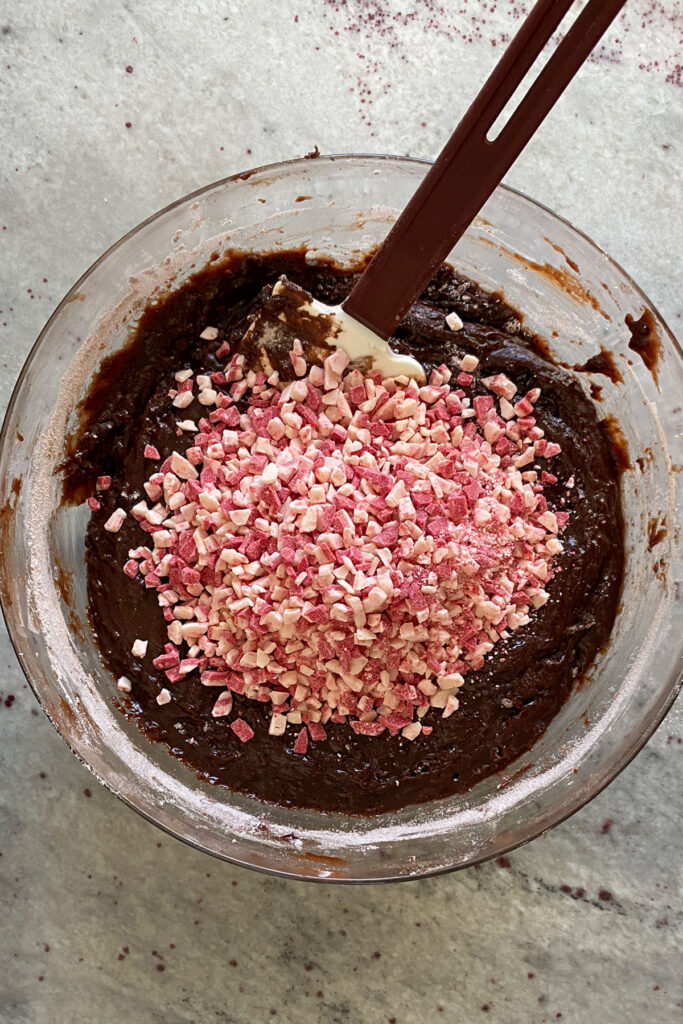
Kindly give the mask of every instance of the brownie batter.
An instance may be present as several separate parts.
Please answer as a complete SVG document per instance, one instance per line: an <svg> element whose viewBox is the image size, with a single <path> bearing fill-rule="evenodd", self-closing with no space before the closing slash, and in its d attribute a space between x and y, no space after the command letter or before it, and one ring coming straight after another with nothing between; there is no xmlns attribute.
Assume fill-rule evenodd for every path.
<svg viewBox="0 0 683 1024"><path fill-rule="evenodd" d="M624 553L617 466L610 437L578 384L568 374L546 360L505 302L443 267L396 333L395 347L408 351L428 368L446 363L457 376L460 358L468 351L481 360L470 394L484 393L478 377L504 372L524 391L542 388L534 415L548 438L563 448L551 465L559 483L543 488L550 507L571 512L546 605L533 613L531 623L497 644L482 670L469 673L459 693L460 709L446 720L433 708L424 720L434 731L411 742L401 738L356 736L347 724L327 723L328 740L309 744L306 755L293 754L296 728L279 737L267 734L271 707L236 695L231 718L211 718L217 690L201 686L196 672L174 685L172 702L158 707L155 698L167 681L151 664L168 639L156 592L121 572L129 550L148 540L130 516L117 534L102 527L117 504L127 508L145 496L142 487L153 467L141 457L145 442L156 446L164 459L179 443L175 420L200 417L205 411L196 403L179 414L166 395L177 371L187 367L198 373L222 370L226 360L214 354L225 340L253 365L259 354L239 346L251 314L262 305L261 289L283 273L326 303L338 304L349 291L356 275L325 263L308 263L301 252L217 261L145 311L127 348L104 365L81 410L82 424L65 467L65 497L72 500L93 493L97 475L111 474L112 487L99 495L103 507L92 515L87 534L87 571L92 624L105 664L115 677L128 676L133 688L124 708L149 739L162 742L201 778L279 804L364 814L385 811L470 790L476 783L505 767L534 745L611 632L619 595ZM241 714L256 732L252 741L242 744L228 725ZM285 349L268 354L283 379L292 379L291 362ZM137 637L149 640L148 656L141 661L130 653ZM464 322L463 330L451 332L443 317L455 309ZM218 339L204 342L197 336L208 324L219 329Z"/></svg>

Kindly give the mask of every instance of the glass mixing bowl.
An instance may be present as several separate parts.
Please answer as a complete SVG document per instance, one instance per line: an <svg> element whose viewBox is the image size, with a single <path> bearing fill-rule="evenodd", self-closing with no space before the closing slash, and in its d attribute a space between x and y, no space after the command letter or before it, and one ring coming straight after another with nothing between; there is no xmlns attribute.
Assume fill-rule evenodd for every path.
<svg viewBox="0 0 683 1024"><path fill-rule="evenodd" d="M313 254L350 262L377 245L426 172L428 164L408 159L349 156L301 160L257 169L208 186L146 220L103 255L66 296L42 332L23 369L5 418L0 457L1 596L7 623L20 662L44 710L76 755L118 796L158 826L198 848L239 864L291 877L344 882L414 878L468 865L508 851L561 821L595 795L630 761L662 720L680 685L683 609L675 594L681 566L676 544L675 466L683 463L680 434L683 363L678 345L647 299L620 268L575 228L523 195L501 186L449 259L458 269L524 312L525 325L548 341L551 351L561 362L583 364L603 347L612 353L624 381L579 374L587 390L592 379L602 387L600 413L616 418L629 454L622 482L627 554L625 583L618 617L609 645L533 749L499 775L484 780L468 794L365 819L281 808L202 783L160 745L151 744L114 706L115 684L101 662L88 621L84 565L85 507L62 507L59 470L66 436L77 427L76 409L101 361L122 346L142 309L159 290L175 287L217 253L227 250L264 251L305 247ZM657 382L639 355L630 349L626 315L637 318L651 310L660 351Z"/></svg>

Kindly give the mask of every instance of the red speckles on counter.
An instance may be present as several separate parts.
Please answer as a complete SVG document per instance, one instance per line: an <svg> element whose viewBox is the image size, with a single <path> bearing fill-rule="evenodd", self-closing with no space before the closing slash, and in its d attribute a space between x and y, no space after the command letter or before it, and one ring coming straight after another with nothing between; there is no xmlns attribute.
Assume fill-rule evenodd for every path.
<svg viewBox="0 0 683 1024"><path fill-rule="evenodd" d="M451 9L436 0L416 0L400 7L389 0L360 0L352 5L342 0L323 0L333 20L328 29L336 36L343 35L357 38L366 52L376 42L379 51L392 52L405 62L414 50L415 32L446 40L451 43L470 45L482 42L494 47L506 46L533 5L524 3L483 3L465 0ZM683 52L681 48L683 13L678 4L672 6L657 0L643 0L628 6L622 13L607 37L588 58L591 63L617 65L630 62L645 72L664 75L666 83L680 87L683 83ZM639 41L645 30L661 36L662 44L655 59L646 57L629 36ZM359 52L358 58L365 61L368 54ZM371 71L366 63L365 72Z"/></svg>

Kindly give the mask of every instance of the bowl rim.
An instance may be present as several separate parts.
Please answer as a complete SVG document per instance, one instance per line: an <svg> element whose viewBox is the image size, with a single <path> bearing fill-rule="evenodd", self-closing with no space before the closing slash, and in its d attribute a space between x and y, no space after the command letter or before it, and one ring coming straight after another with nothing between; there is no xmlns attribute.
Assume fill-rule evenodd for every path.
<svg viewBox="0 0 683 1024"><path fill-rule="evenodd" d="M265 874L294 880L347 885L408 881L437 876L483 863L519 848L570 818L597 796L628 766L658 729L674 703L683 685L683 643L679 655L680 675L654 717L603 775L599 785L573 801L569 809L556 815L549 812L544 823L537 826L525 837L486 855L472 854L456 865L442 865L413 873L360 879L309 875L279 868L254 864L240 857L210 849L161 822L122 793L107 779L102 777L74 747L50 715L42 700L29 671L11 622L12 617L0 589L0 608L11 644L23 673L41 709L70 750L92 775L125 805L167 834L191 847L218 859ZM310 166L311 162L342 163L365 160L430 167L433 162L427 159L389 154L346 152L301 157L259 165L216 180L198 188L155 211L126 232L93 261L63 296L42 328L28 353L13 387L0 430L0 458L8 442L9 426L25 379L39 354L43 340L54 321L95 270L128 241L154 221L195 199L232 182L244 181L263 173L281 173L286 170ZM541 202L502 182L497 189L521 200L570 229L622 276L635 295L655 316L659 330L664 330L677 355L683 361L683 348L657 308L619 262L609 255L585 232Z"/></svg>

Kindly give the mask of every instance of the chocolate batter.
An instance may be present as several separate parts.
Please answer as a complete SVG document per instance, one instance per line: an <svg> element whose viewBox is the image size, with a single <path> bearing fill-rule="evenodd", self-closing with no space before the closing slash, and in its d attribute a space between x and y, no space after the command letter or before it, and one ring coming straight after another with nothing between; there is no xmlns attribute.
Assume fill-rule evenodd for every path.
<svg viewBox="0 0 683 1024"><path fill-rule="evenodd" d="M177 370L190 366L197 374L222 369L226 360L214 354L225 339L236 349L248 325L247 314L259 308L261 288L284 273L324 302L337 303L348 293L355 276L324 263L308 264L301 252L216 262L145 312L127 349L106 363L82 408L82 425L65 468L65 495L72 500L93 493L97 475L111 474L112 488L99 495L103 508L92 515L87 534L88 587L93 627L105 663L115 677L126 675L133 683L124 711L135 717L146 737L164 743L201 778L280 804L362 814L385 811L466 791L529 750L564 703L575 682L610 636L619 594L624 554L617 465L608 431L598 422L595 408L568 374L547 361L520 328L516 314L500 300L444 267L402 323L395 343L430 367L446 362L457 375L459 359L469 351L481 360L471 394L483 392L478 379L501 371L512 377L521 393L536 385L542 392L534 412L547 437L563 447L551 466L559 482L544 488L550 506L571 511L547 604L533 614L532 623L496 645L483 670L467 675L456 714L445 720L433 709L423 721L435 730L413 742L398 738L356 736L348 725L327 724L328 740L309 744L306 755L292 753L297 730L291 727L283 737L268 736L269 708L236 695L231 719L210 716L217 690L201 686L196 672L172 687L174 700L160 708L154 700L167 679L150 664L168 639L156 593L121 572L129 550L147 541L130 516L119 533L108 533L102 526L116 505L128 507L144 496L141 485L153 469L141 456L144 443L154 444L164 459L178 444L175 420L201 416L203 407L193 405L179 416L166 395ZM255 730L255 738L243 745L228 726L241 713ZM283 379L292 375L286 351L268 353ZM456 310L466 326L455 334L445 326L443 315ZM144 661L129 653L136 637L151 641ZM217 341L201 341L197 337L207 324L220 329ZM568 491L565 484L572 475L576 484Z"/></svg>

